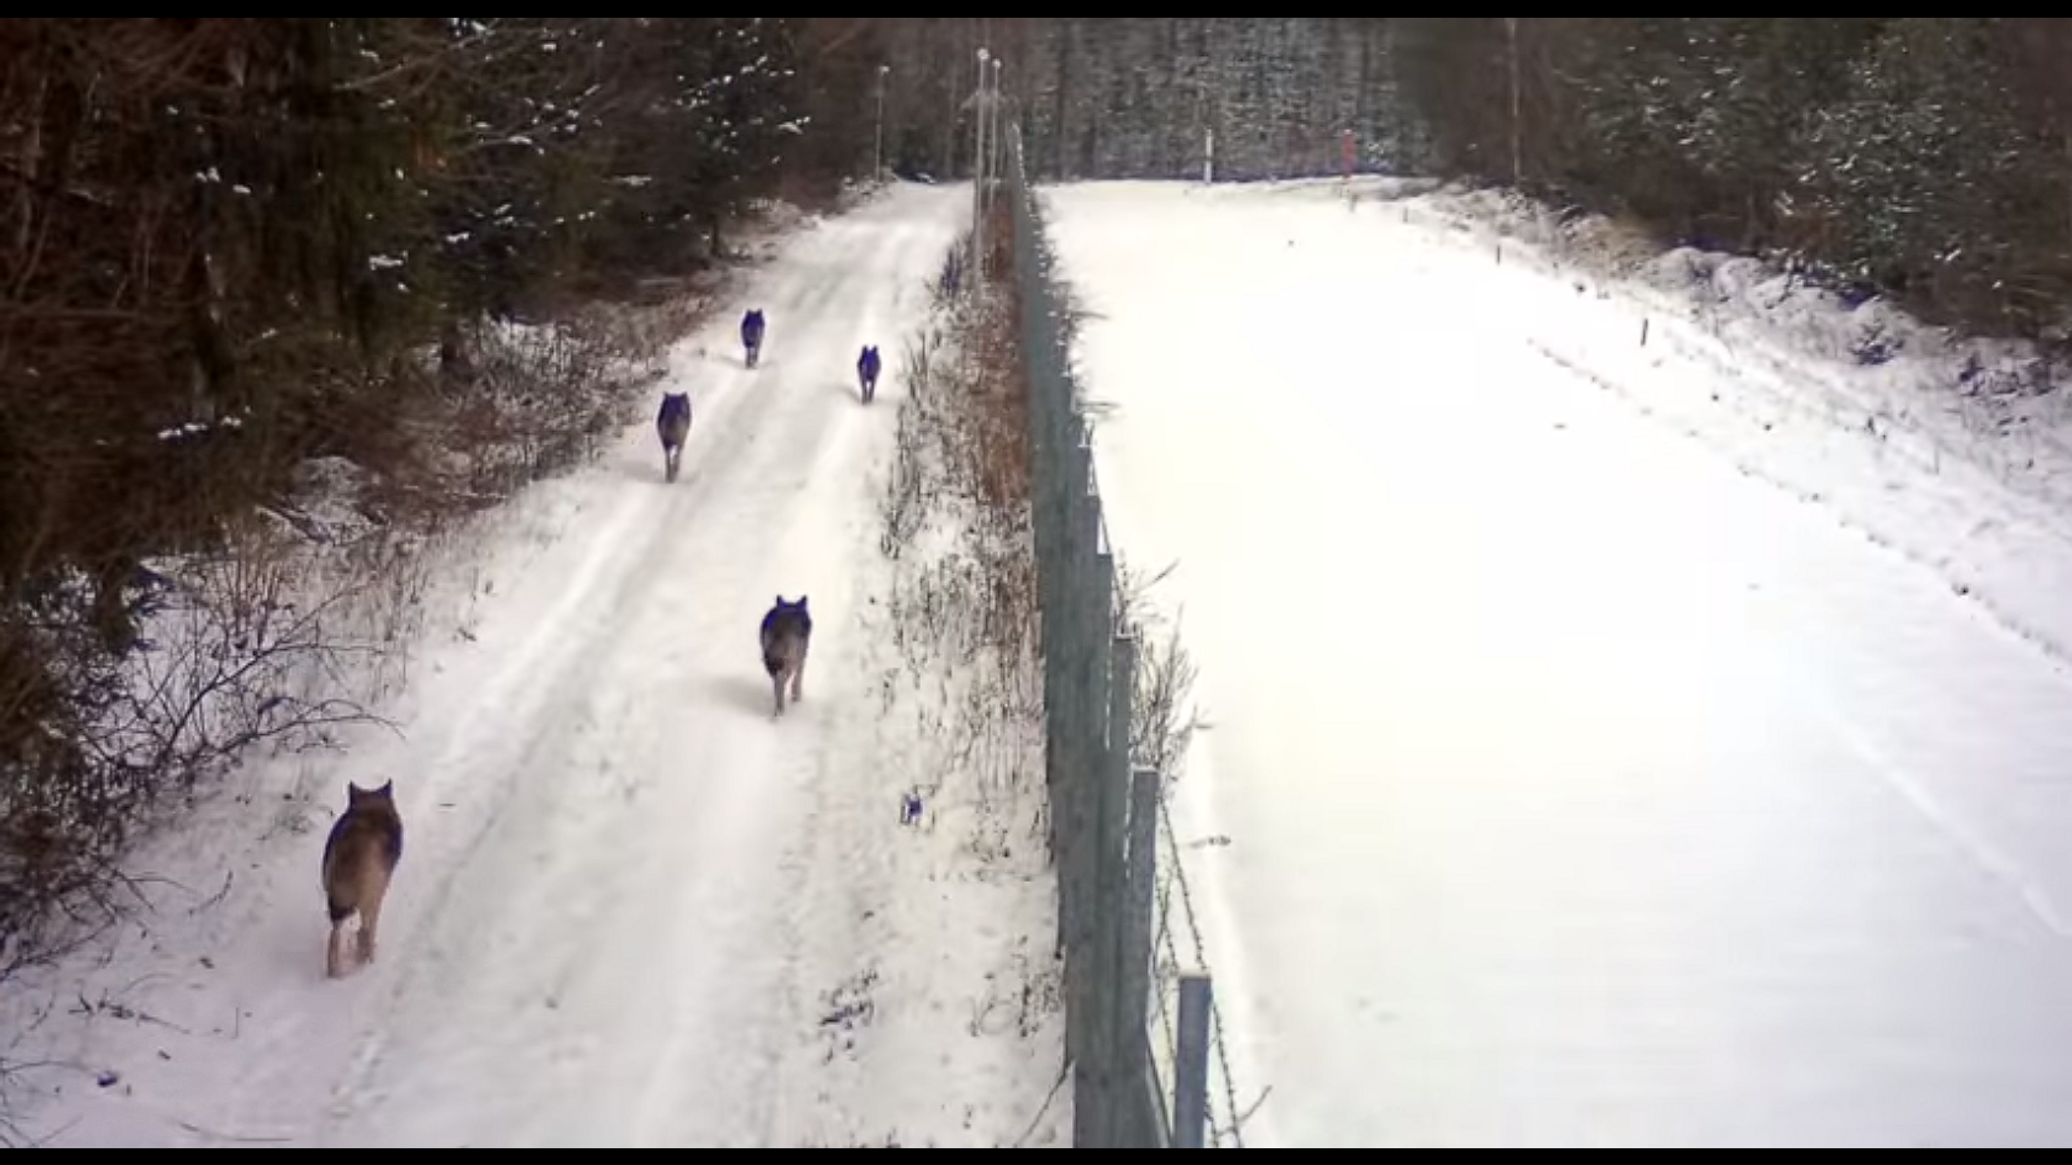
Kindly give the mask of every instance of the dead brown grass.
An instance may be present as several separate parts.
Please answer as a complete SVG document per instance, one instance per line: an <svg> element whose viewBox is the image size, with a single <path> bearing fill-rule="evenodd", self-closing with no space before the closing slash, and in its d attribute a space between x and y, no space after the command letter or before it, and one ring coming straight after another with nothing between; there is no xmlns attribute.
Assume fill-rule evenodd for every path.
<svg viewBox="0 0 2072 1165"><path fill-rule="evenodd" d="M985 640L996 651L1020 650L1035 630L1038 607L1034 556L1029 539L1033 500L1028 378L1019 333L1022 305L1020 283L1014 276L1013 221L1005 198L996 205L988 230L992 245L985 259L991 290L965 337L966 350L976 357L966 402L970 418L966 446L971 462L970 473L979 510L1014 534L994 541L998 553L987 562L989 589Z"/></svg>
<svg viewBox="0 0 2072 1165"><path fill-rule="evenodd" d="M890 599L891 629L908 675L917 688L941 691L949 704L920 711L946 746L936 772L916 773L916 792L931 797L948 778L966 782L975 809L970 846L981 855L1003 855L1018 847L1015 834L1040 828L1042 707L1038 596L1033 540L1027 381L1018 331L1020 302L1012 273L1011 225L1004 203L993 218L986 293L974 298L948 277L935 283L938 320L908 344L902 376L909 393L900 410L894 470L883 499L881 550L897 564ZM945 271L969 257L969 238L946 258Z"/></svg>

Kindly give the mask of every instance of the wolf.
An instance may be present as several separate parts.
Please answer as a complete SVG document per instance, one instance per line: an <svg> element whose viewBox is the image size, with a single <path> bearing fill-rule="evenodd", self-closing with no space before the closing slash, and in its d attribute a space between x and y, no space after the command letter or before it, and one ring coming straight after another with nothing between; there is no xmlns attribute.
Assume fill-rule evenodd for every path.
<svg viewBox="0 0 2072 1165"><path fill-rule="evenodd" d="M752 309L745 314L741 326L741 336L745 351L745 363L748 368L757 368L766 326L762 309Z"/></svg>
<svg viewBox="0 0 2072 1165"><path fill-rule="evenodd" d="M327 952L327 975L338 979L345 974L344 923L357 912L360 922L357 938L357 955L362 964L374 961L381 907L403 850L403 825L395 805L392 780L370 791L348 782L348 806L335 822L325 844L322 860L322 883L327 899L331 928Z"/></svg>
<svg viewBox="0 0 2072 1165"><path fill-rule="evenodd" d="M682 452L692 421L691 401L688 392L669 393L665 391L656 422L665 458L665 479L673 483L678 477Z"/></svg>
<svg viewBox="0 0 2072 1165"><path fill-rule="evenodd" d="M865 346L862 350L857 366L863 403L870 403L874 398L876 385L881 369L881 360L877 346Z"/></svg>
<svg viewBox="0 0 2072 1165"><path fill-rule="evenodd" d="M763 618L760 629L760 642L764 666L772 681L775 704L773 719L784 712L786 683L789 682L791 702L796 703L802 699L802 680L812 633L812 622L805 594L793 604L778 595L774 606Z"/></svg>

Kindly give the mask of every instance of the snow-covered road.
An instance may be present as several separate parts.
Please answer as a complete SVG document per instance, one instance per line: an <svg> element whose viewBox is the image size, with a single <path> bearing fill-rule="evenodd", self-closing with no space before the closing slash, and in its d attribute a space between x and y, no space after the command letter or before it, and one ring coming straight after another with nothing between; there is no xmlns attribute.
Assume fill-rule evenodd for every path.
<svg viewBox="0 0 2072 1165"><path fill-rule="evenodd" d="M94 1035L94 1060L120 1072L120 1085L73 1087L80 1122L69 1143L154 1145L235 1140L302 1145L708 1146L784 1144L805 1106L832 1102L807 1078L822 1057L812 996L828 983L803 982L794 961L822 903L846 887L812 885L815 833L845 826L820 818L824 797L871 760L847 745L870 721L839 697L857 689L859 568L877 552L877 470L889 456L901 384L889 374L873 407L859 405L852 366L863 343L897 346L926 313L926 290L969 204L956 190L901 186L791 242L678 358L672 379L693 394L695 418L679 483L665 485L651 410L596 467L540 487L576 511L569 531L486 607L470 643L433 651L413 683L404 740L370 737L335 772L319 803L343 805L343 778L396 781L409 844L384 916L380 962L344 983L321 978L323 916L314 839L241 882L235 909L163 957L153 1015L180 1015L180 1029ZM775 723L756 645L756 624L775 596L810 596L817 631L801 704ZM762 306L770 323L760 369L743 369L736 323L747 306ZM195 1017L221 1012L211 1035Z"/></svg>
<svg viewBox="0 0 2072 1165"><path fill-rule="evenodd" d="M1548 357L1624 306L1507 265L1385 207L1351 214L1328 188L1205 191L1176 184L1100 184L1050 190L1064 272L1089 315L1081 340L1087 392L1119 406L1100 426L1097 454L1112 536L1142 570L1180 564L1156 598L1182 611L1209 721L1177 794L1182 840L1227 833L1230 845L1192 850L1242 1106L1273 1087L1247 1134L1251 1146L2062 1144L2072 1137L2072 880L2072 686L2061 663L1924 567L1842 525L1901 516L1912 483L1897 466L1864 497L1894 508L1881 519L1780 491L1625 402L1661 399L1674 349L1636 366L1616 394ZM1733 405L1745 388L1718 376L1711 399ZM1632 345L1639 314L1602 325ZM1974 522L2002 514L1980 496Z"/></svg>
<svg viewBox="0 0 2072 1165"><path fill-rule="evenodd" d="M687 378L697 412L680 482L665 487L653 435L636 431L612 463L625 487L572 548L544 610L503 612L514 621L510 648L491 683L469 692L416 747L433 771L477 772L470 785L504 784L504 804L475 835L440 839L416 853L396 907L414 920L392 939L399 958L385 1023L360 1033L352 1071L339 1087L329 1141L388 1143L714 1145L765 1143L778 1126L783 1057L814 1022L795 1013L789 969L807 896L797 860L821 782L841 781L845 762L821 696L849 677L857 568L876 544L872 461L886 452L891 408L860 408L851 371L860 346L905 332L897 302L914 303L948 245L954 210L940 194L903 191L878 206L827 223L751 286L771 323L761 367L741 369L739 346L720 339ZM819 635L796 713L773 725L754 628L776 595L810 597Z"/></svg>

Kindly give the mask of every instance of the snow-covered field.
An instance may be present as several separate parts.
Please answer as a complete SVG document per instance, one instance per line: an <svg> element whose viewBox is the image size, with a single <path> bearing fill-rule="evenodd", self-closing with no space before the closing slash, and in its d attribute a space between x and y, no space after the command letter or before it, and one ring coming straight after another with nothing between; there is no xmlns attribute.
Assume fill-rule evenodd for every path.
<svg viewBox="0 0 2072 1165"><path fill-rule="evenodd" d="M666 486L651 420L643 419L595 466L530 487L493 519L480 554L440 586L466 594L466 621L428 626L406 690L385 712L402 731L358 733L348 754L254 761L227 796L139 855L153 912L79 961L8 984L0 999L8 1126L56 1146L297 1145L681 1146L996 1142L1024 1136L1056 1073L1056 1045L986 1020L1032 936L1052 933L1047 895L986 872L955 836L901 825L901 794L920 778L901 763L927 752L896 738L881 688L899 653L869 616L893 570L878 554L878 503L904 387L891 366L872 408L858 404L852 366L862 343L898 346L928 315L927 288L969 205L957 191L904 186L878 194L852 213L808 224L745 284L744 300L676 349L670 379L691 391L696 412L680 482ZM343 982L326 981L319 851L349 779L369 787L394 779L408 836L375 964ZM808 595L817 638L800 705L773 723L754 630L775 595ZM761 369L742 368L736 325L743 306L765 307L771 324Z"/></svg>
<svg viewBox="0 0 2072 1165"><path fill-rule="evenodd" d="M2072 683L2061 660L2072 639L2072 476L2062 392L2004 391L2020 355L1991 350L1960 395L1961 351L1877 305L1855 312L1740 262L1682 252L1615 267L1616 254L1543 229L1531 247L1499 232L1541 223L1448 193L1412 197L1370 181L1353 207L1335 182L1236 188L1117 182L1045 191L1064 274L1085 311L1078 356L1087 393L1117 406L1095 438L1109 529L1143 570L1180 565L1153 597L1181 616L1207 721L1174 796L1181 833L1231 839L1188 851L1241 1096L1273 1090L1245 1130L1248 1145L2010 1145L2072 1142L2072 866L2061 840L2072 831ZM1861 341L1875 316L1895 354Z"/></svg>

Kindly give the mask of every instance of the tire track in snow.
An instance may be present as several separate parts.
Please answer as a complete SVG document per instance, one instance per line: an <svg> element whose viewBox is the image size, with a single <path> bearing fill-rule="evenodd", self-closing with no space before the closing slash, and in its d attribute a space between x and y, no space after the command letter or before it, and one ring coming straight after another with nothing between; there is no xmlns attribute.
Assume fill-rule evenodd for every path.
<svg viewBox="0 0 2072 1165"><path fill-rule="evenodd" d="M825 227L766 278L789 278L791 295L766 295L774 324L789 318L787 357L727 378L693 435L684 480L618 509L592 540L584 574L510 654L503 681L479 695L446 739L414 751L476 766L470 786L506 792L449 863L429 852L416 863L439 883L429 905L396 903L418 921L383 944L404 961L339 1090L328 1141L765 1144L780 1110L769 1084L791 1046L802 867L797 850L815 782L837 779L822 679L843 676L857 545L850 509L868 505L862 436L883 418L830 392L853 361L848 327L813 317L851 311L933 262L957 199L913 191ZM754 664L753 623L776 590L814 594L819 640L805 704L777 725L748 703L763 679ZM644 424L626 438L628 452L653 440Z"/></svg>

